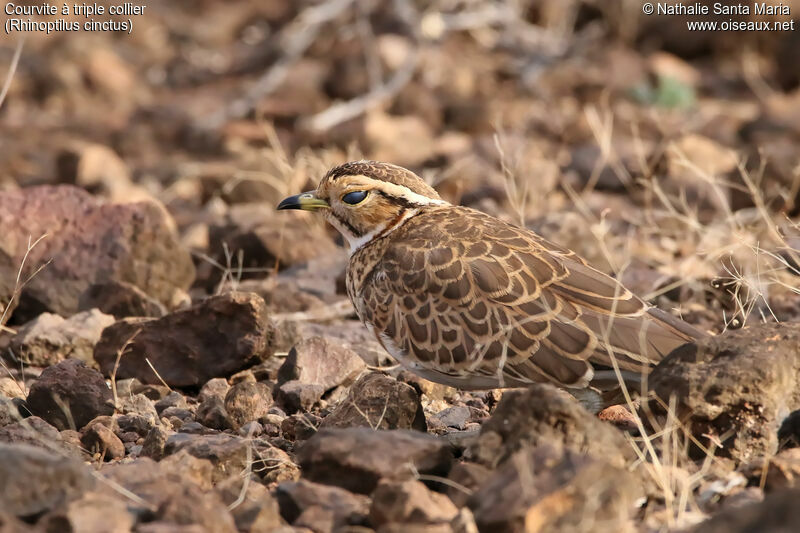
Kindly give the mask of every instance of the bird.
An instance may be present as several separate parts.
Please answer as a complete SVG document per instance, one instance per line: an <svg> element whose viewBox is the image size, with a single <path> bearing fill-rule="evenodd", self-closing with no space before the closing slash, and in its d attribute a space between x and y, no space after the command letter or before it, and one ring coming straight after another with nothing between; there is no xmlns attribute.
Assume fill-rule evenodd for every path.
<svg viewBox="0 0 800 533"><path fill-rule="evenodd" d="M549 383L566 390L595 412L620 401L620 377L628 386L638 385L655 365L675 348L703 337L704 333L668 313L646 303L612 277L592 267L577 254L533 232L471 208L450 204L413 171L388 163L361 159L336 166L323 175L316 189L283 199L276 209L298 209L318 212L341 233L350 249L345 288L358 316L389 354L405 368L427 380L465 390L523 387L536 383Z"/></svg>

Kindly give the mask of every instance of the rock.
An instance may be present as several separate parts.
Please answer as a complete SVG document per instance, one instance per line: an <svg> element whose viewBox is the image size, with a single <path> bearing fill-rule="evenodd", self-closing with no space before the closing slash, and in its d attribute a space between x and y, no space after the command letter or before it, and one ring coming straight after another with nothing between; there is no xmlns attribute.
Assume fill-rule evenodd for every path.
<svg viewBox="0 0 800 533"><path fill-rule="evenodd" d="M722 435L726 437L715 453L740 462L776 453L778 445L778 429L783 418L789 413L800 408L800 349L800 324L761 324L737 330L731 330L678 348L661 361L649 377L650 389L667 404L673 394L678 401L678 416L682 420L692 415L686 423L692 434L705 445L718 444ZM651 408L658 413L659 406L651 402Z"/></svg>
<svg viewBox="0 0 800 533"><path fill-rule="evenodd" d="M457 507L462 508L466 505L471 494L475 493L481 485L483 485L493 472L493 471L486 467L477 463L459 462L453 466L448 477L453 483L447 485L446 493L450 499Z"/></svg>
<svg viewBox="0 0 800 533"><path fill-rule="evenodd" d="M635 499L641 495L634 478L624 469L605 461L567 449L558 449L545 445L534 448L523 448L507 459L469 499L468 503L473 512L478 529L482 531L569 532L620 531L628 529L628 521Z"/></svg>
<svg viewBox="0 0 800 533"><path fill-rule="evenodd" d="M83 494L80 498L70 502L42 518L38 523L42 525L43 531L63 531L97 533L128 533L132 531L136 520L128 510L125 500L113 491L104 492L93 491Z"/></svg>
<svg viewBox="0 0 800 533"><path fill-rule="evenodd" d="M131 388L131 395L142 395L148 399L154 401L159 401L168 395L172 391L169 387L159 384L143 384L136 379L137 384Z"/></svg>
<svg viewBox="0 0 800 533"><path fill-rule="evenodd" d="M342 526L365 524L369 511L369 500L366 496L353 494L340 488L323 485L305 480L295 482L281 483L276 489L275 494L280 507L281 516L289 523L295 523L298 518L311 508L320 507L331 514L334 529Z"/></svg>
<svg viewBox="0 0 800 533"><path fill-rule="evenodd" d="M264 277L264 270L273 268L276 262L283 268L303 263L318 256L336 252L336 246L323 227L309 224L298 215L292 214L287 217L282 213L276 213L274 204L249 203L231 206L222 222L209 225L209 255L222 265L229 265L233 271L243 266L242 279L257 277ZM213 268L208 274L206 285L208 289L214 288L222 278L223 272ZM234 258L232 265L225 256ZM247 272L252 268L256 272ZM236 258L241 258L241 265Z"/></svg>
<svg viewBox="0 0 800 533"><path fill-rule="evenodd" d="M11 340L10 346L17 358L28 365L39 366L49 366L68 358L80 359L90 365L94 364L93 354L94 346L99 340L104 328L114 323L114 318L95 309L74 315L66 320L58 315L45 312L23 326Z"/></svg>
<svg viewBox="0 0 800 533"><path fill-rule="evenodd" d="M161 521L156 521L154 522L148 522L137 526L136 531L138 533L208 533L209 530L199 524L181 525L169 522Z"/></svg>
<svg viewBox="0 0 800 533"><path fill-rule="evenodd" d="M148 457L156 461L158 461L163 458L166 443L168 436L167 432L163 428L156 426L151 429L147 434L142 445L141 456Z"/></svg>
<svg viewBox="0 0 800 533"><path fill-rule="evenodd" d="M214 492L204 492L194 484L182 484L177 487L166 501L160 505L157 513L159 518L166 522L182 525L199 524L208 531L224 533L236 533L237 529L232 516L218 494Z"/></svg>
<svg viewBox="0 0 800 533"><path fill-rule="evenodd" d="M795 530L794 525L800 522L800 508L797 504L800 498L800 489L792 489L777 492L766 497L763 502L750 504L720 512L693 529L691 533L747 533L751 532L768 533L788 533Z"/></svg>
<svg viewBox="0 0 800 533"><path fill-rule="evenodd" d="M108 315L112 315L117 319L132 317L148 317L159 318L167 314L167 309L162 303L151 297L135 285L121 281L112 280L104 283L97 283L90 286L82 293L79 299L79 309L84 310L96 308Z"/></svg>
<svg viewBox="0 0 800 533"><path fill-rule="evenodd" d="M94 423L84 430L81 442L86 450L91 454L99 454L101 460L108 460L121 459L125 454L125 449L124 445L117 435L108 427L100 423Z"/></svg>
<svg viewBox="0 0 800 533"><path fill-rule="evenodd" d="M186 450L182 450L164 458L159 463L159 467L166 472L190 481L204 491L212 489L214 484L214 466L210 460L196 457L192 455Z"/></svg>
<svg viewBox="0 0 800 533"><path fill-rule="evenodd" d="M461 430L465 429L466 425L469 421L471 417L471 413L469 408L465 406L451 406L437 413L434 417L438 423L445 427L453 428Z"/></svg>
<svg viewBox="0 0 800 533"><path fill-rule="evenodd" d="M0 396L0 428L1 428L19 421L22 419L22 415L20 414L19 407L15 401L9 398Z"/></svg>
<svg viewBox="0 0 800 533"><path fill-rule="evenodd" d="M216 396L210 396L199 405L195 414L195 420L201 424L209 428L221 430L232 429L233 424L225 407L224 400Z"/></svg>
<svg viewBox="0 0 800 533"><path fill-rule="evenodd" d="M211 297L187 309L175 312L159 319L124 319L105 329L93 355L105 374L109 375L114 367L118 352L130 340L128 348L120 359L116 377L122 378L135 377L144 383L159 383L159 379L146 360L147 358L167 385L177 387L198 386L215 377L228 376L271 356L272 326L268 319L264 302L260 297L249 293L229 293Z"/></svg>
<svg viewBox="0 0 800 533"><path fill-rule="evenodd" d="M14 398L24 399L27 395L27 393L23 380L17 380L11 377L4 376L0 378L0 396L13 399Z"/></svg>
<svg viewBox="0 0 800 533"><path fill-rule="evenodd" d="M80 448L79 439L77 445L73 440L66 438L65 432L60 433L56 428L37 416L31 416L0 428L0 442L10 444L24 444L39 448L44 448L50 452L55 451L63 455L82 460L83 456Z"/></svg>
<svg viewBox="0 0 800 533"><path fill-rule="evenodd" d="M84 191L74 186L40 186L0 192L0 248L10 260L10 265L0 265L0 274L8 270L14 275L28 247L29 237L33 240L47 234L28 254L22 278L26 278L48 260L53 260L27 283L22 291L16 315L25 309L29 313L48 311L67 317L79 311L79 297L94 283L116 280L131 283L162 303L169 304L178 292L182 292L190 286L194 278L194 267L189 253L180 248L169 217L161 206L153 202L118 204L100 204Z"/></svg>
<svg viewBox="0 0 800 533"><path fill-rule="evenodd" d="M149 427L158 422L159 415L155 408L153 400L143 394L137 393L120 399L118 403L117 409L121 416L128 416L132 418L143 419L149 421Z"/></svg>
<svg viewBox="0 0 800 533"><path fill-rule="evenodd" d="M249 445L247 440L232 435L219 433L211 435L196 435L181 433L176 433L168 437L164 452L166 456L184 450L189 454L200 459L207 459L214 467L214 474L213 478L215 482L240 473L245 469L247 462L247 449Z"/></svg>
<svg viewBox="0 0 800 533"><path fill-rule="evenodd" d="M62 150L57 156L56 164L59 174L59 181L94 191L101 191L114 200L123 200L133 186L128 168L115 152L106 146L90 143L74 142Z"/></svg>
<svg viewBox="0 0 800 533"><path fill-rule="evenodd" d="M241 426L238 431L238 435L245 437L256 437L262 435L264 432L264 428L262 424L257 421L251 421Z"/></svg>
<svg viewBox="0 0 800 533"><path fill-rule="evenodd" d="M789 488L800 488L800 448L791 448L782 451L773 457L756 459L744 468L746 474L753 484L763 485L764 491L773 492Z"/></svg>
<svg viewBox="0 0 800 533"><path fill-rule="evenodd" d="M779 444L781 448L787 448L800 447L800 410L797 410L790 413L782 422L778 432Z"/></svg>
<svg viewBox="0 0 800 533"><path fill-rule="evenodd" d="M207 381L201 388L198 394L198 401L203 402L207 399L212 396L218 397L219 399L224 401L224 399L230 387L226 379L222 378L214 378Z"/></svg>
<svg viewBox="0 0 800 533"><path fill-rule="evenodd" d="M342 343L335 340L321 337L311 337L296 344L290 351L278 373L278 385L294 380L301 383L318 385L322 387L323 391L327 391L339 385L350 385L367 366L358 354Z"/></svg>
<svg viewBox="0 0 800 533"><path fill-rule="evenodd" d="M298 448L297 460L306 478L312 481L341 487L356 493L370 494L381 479L400 480L414 478L412 466L421 474L446 476L452 464L452 454L448 444L427 434L405 430L374 430L366 428L350 428L346 429L322 429Z"/></svg>
<svg viewBox="0 0 800 533"><path fill-rule="evenodd" d="M413 479L400 482L381 482L372 494L372 503L370 509L370 522L373 527L379 527L388 523L422 523L427 524L448 523L456 517L458 510L448 497L442 494L432 492L422 483Z"/></svg>
<svg viewBox="0 0 800 533"><path fill-rule="evenodd" d="M347 397L339 403L332 413L323 420L322 427L356 427L363 426L378 429L416 429L423 432L427 430L423 409L418 394L414 388L379 373L373 373L364 376L352 386Z"/></svg>
<svg viewBox="0 0 800 533"><path fill-rule="evenodd" d="M236 532L233 520L227 508L216 493L206 491L194 481L192 475L186 475L186 463L181 463L181 469L169 464L168 458L158 464L147 458L139 458L129 463L119 463L102 469L105 475L139 497L147 507L143 507L141 503L128 499L129 508L136 514L153 517L154 521L164 521L179 525L201 524L207 531Z"/></svg>
<svg viewBox="0 0 800 533"><path fill-rule="evenodd" d="M299 411L304 412L311 410L322 397L325 391L322 385L311 383L304 383L298 380L292 380L284 383L279 386L277 391L276 400L288 413L294 413Z"/></svg>
<svg viewBox="0 0 800 533"><path fill-rule="evenodd" d="M309 439L316 433L322 420L317 416L311 413L295 413L283 419L280 425L281 432L283 433L284 437L293 441L300 441Z"/></svg>
<svg viewBox="0 0 800 533"><path fill-rule="evenodd" d="M563 445L577 452L603 458L615 466L623 467L635 458L633 450L619 430L600 421L564 392L550 385L536 384L527 389L506 391L491 417L482 425L479 438L468 450L467 457L492 469L525 446L554 445Z"/></svg>
<svg viewBox="0 0 800 533"><path fill-rule="evenodd" d="M0 511L0 532L5 533L28 533L30 530L30 525L18 519L12 515L4 511ZM0 312L2 312L1 308Z"/></svg>
<svg viewBox="0 0 800 533"><path fill-rule="evenodd" d="M164 451L167 456L180 452L184 452L197 458L209 461L214 467L212 479L215 483L232 475L238 475L250 465L253 471L262 476L265 483L295 479L300 476L298 470L287 453L268 442L260 439L248 439L228 434L218 433L204 435L178 433L168 436ZM248 458L248 450L252 446L252 456ZM163 461L168 461L170 457L166 457Z"/></svg>
<svg viewBox="0 0 800 533"><path fill-rule="evenodd" d="M121 431L126 432L134 432L142 437L148 434L150 430L160 424L158 417L152 416L144 416L135 414L117 415L116 420L117 424Z"/></svg>
<svg viewBox="0 0 800 533"><path fill-rule="evenodd" d="M155 402L154 408L159 415L166 409L170 407L175 407L183 409L186 409L190 406L182 394L176 391L171 391L164 397Z"/></svg>
<svg viewBox="0 0 800 533"><path fill-rule="evenodd" d="M111 415L114 411L112 393L99 372L86 366L85 362L75 359L68 359L45 369L31 387L27 400L27 406L33 414L46 420L59 429L81 428L98 415Z"/></svg>
<svg viewBox="0 0 800 533"><path fill-rule="evenodd" d="M225 396L224 405L232 425L232 429L237 430L245 423L256 420L266 415L273 402L272 395L269 387L263 383L253 382L241 382L232 386Z"/></svg>
<svg viewBox="0 0 800 533"><path fill-rule="evenodd" d="M246 531L256 533L267 533L280 527L284 522L281 517L277 500L264 485L253 481L247 482L246 491L242 492L244 480L239 476L233 476L216 485L214 489L220 496L223 502L229 506L240 501L238 505L231 510L238 531Z"/></svg>
<svg viewBox="0 0 800 533"><path fill-rule="evenodd" d="M8 444L0 443L0 485L3 489L0 493L0 509L16 516L30 516L56 507L78 498L85 492L94 486L94 479L89 468L81 462L38 448L21 444Z"/></svg>

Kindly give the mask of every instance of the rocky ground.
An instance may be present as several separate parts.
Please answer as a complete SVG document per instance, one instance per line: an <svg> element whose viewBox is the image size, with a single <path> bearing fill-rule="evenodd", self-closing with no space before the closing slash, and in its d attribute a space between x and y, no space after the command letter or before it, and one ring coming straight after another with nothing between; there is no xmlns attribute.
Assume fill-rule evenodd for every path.
<svg viewBox="0 0 800 533"><path fill-rule="evenodd" d="M685 32L685 19L643 17L639 3L606 0L381 2L236 1L151 4L130 35L79 33L28 36L0 115L0 532L300 532L789 531L797 522L800 484L800 33ZM281 197L312 188L329 166L362 156L403 164L422 174L447 198L534 229L622 279L634 292L716 336L674 351L652 372L647 395L594 416L547 384L524 390L465 392L427 382L397 367L357 320L342 287L346 255L335 232L306 213L274 212ZM1 37L0 65L11 65L16 40Z"/></svg>

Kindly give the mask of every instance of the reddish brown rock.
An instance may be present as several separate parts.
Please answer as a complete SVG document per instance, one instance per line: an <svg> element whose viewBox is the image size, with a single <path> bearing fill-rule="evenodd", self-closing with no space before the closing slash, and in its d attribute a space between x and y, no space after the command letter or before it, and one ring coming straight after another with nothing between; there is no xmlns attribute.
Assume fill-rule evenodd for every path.
<svg viewBox="0 0 800 533"><path fill-rule="evenodd" d="M132 319L122 320L105 329L93 355L106 375L110 375L115 365L118 353L129 340L133 339L120 359L117 374L118 379L134 377L145 383L160 383L153 367L169 386L198 386L216 377L228 376L270 357L273 331L263 299L251 293L229 293L211 297L191 307L154 320Z"/></svg>
<svg viewBox="0 0 800 533"><path fill-rule="evenodd" d="M405 430L374 430L367 428L351 428L347 429L322 429L302 445L297 452L297 458L305 477L312 481L341 487L356 493L370 494L381 479L400 480L415 478L414 470L419 473L446 476L451 466L453 457L449 444L427 434Z"/></svg>
<svg viewBox="0 0 800 533"><path fill-rule="evenodd" d="M347 525L365 524L369 510L369 500L366 496L353 494L343 489L300 480L296 482L283 483L278 486L276 492L276 497L280 507L281 515L288 523L295 523L299 517L311 508L320 507L329 513L332 523L335 528Z"/></svg>
<svg viewBox="0 0 800 533"><path fill-rule="evenodd" d="M536 531L589 533L600 530L617 531L626 530L635 499L641 495L633 476L623 468L612 466L609 462L563 449L542 446L521 449L505 461L469 499L469 506L473 510L478 529L482 531L513 532Z"/></svg>
<svg viewBox="0 0 800 533"><path fill-rule="evenodd" d="M277 500L267 488L254 480L250 480L243 492L243 484L247 482L241 476L232 476L218 484L213 488L220 496L226 505L231 506L236 502L240 502L231 511L237 527L241 531L247 531L255 533L274 531L285 523L281 517Z"/></svg>
<svg viewBox="0 0 800 533"><path fill-rule="evenodd" d="M167 312L166 307L159 301L151 297L135 285L121 281L112 280L107 282L93 284L82 293L79 299L79 308L85 310L96 308L106 314L111 315L118 319L129 317L147 317L158 318L164 316Z"/></svg>
<svg viewBox="0 0 800 533"><path fill-rule="evenodd" d="M225 396L224 405L233 429L237 430L243 425L248 422L257 420L267 414L273 402L271 391L267 385L257 382L241 382L232 386Z"/></svg>
<svg viewBox="0 0 800 533"><path fill-rule="evenodd" d="M523 390L506 391L492 415L482 426L478 440L468 450L468 455L472 460L493 468L522 448L541 444L565 446L579 453L601 457L615 465L622 467L635 458L633 451L621 432L609 424L600 421L566 393L550 385L538 384Z"/></svg>
<svg viewBox="0 0 800 533"><path fill-rule="evenodd" d="M715 453L741 461L774 454L778 447L778 430L783 417L800 407L800 323L761 324L737 330L731 330L679 348L662 360L649 377L650 388L667 404L672 395L677 398L679 416L688 418L687 423L692 434L704 444L718 443L722 436L726 437ZM650 402L654 411L660 410L656 402Z"/></svg>
<svg viewBox="0 0 800 533"><path fill-rule="evenodd" d="M79 297L94 283L115 280L131 283L155 299L166 304L172 302L177 293L187 289L194 279L194 268L189 254L179 246L170 219L162 207L153 202L122 204L100 204L84 191L74 186L43 186L0 192L0 248L11 263L0 265L0 273L15 275L29 242L47 234L28 254L23 279L51 260L23 289L16 314L26 309L30 314L44 309L68 317L79 310Z"/></svg>
<svg viewBox="0 0 800 533"><path fill-rule="evenodd" d="M370 521L373 527L378 527L390 523L399 523L403 524L420 523L427 524L448 523L456 517L459 511L447 496L430 491L423 483L413 480L408 480L401 482L381 482L372 494L372 503L370 509Z"/></svg>
<svg viewBox="0 0 800 533"><path fill-rule="evenodd" d="M132 531L136 520L132 513L128 509L125 499L114 491L102 491L94 490L84 494L79 498L66 504L47 514L37 523L46 531L96 532L125 533Z"/></svg>
<svg viewBox="0 0 800 533"><path fill-rule="evenodd" d="M114 411L112 393L99 371L87 367L83 361L69 359L45 369L31 387L27 400L27 406L33 414L46 420L59 429L81 428L98 415L111 415Z"/></svg>
<svg viewBox="0 0 800 533"><path fill-rule="evenodd" d="M91 454L98 454L101 460L111 460L123 458L125 454L125 446L117 435L108 427L100 423L95 423L84 429L81 442L86 450Z"/></svg>

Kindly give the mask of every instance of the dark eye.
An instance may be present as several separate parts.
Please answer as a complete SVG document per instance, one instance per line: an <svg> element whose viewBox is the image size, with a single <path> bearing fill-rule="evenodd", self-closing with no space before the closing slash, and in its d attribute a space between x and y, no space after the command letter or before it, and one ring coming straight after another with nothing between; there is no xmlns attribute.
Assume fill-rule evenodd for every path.
<svg viewBox="0 0 800 533"><path fill-rule="evenodd" d="M346 194L342 197L342 201L348 204L353 205L357 204L361 202L367 197L368 193L367 191L354 191Z"/></svg>

